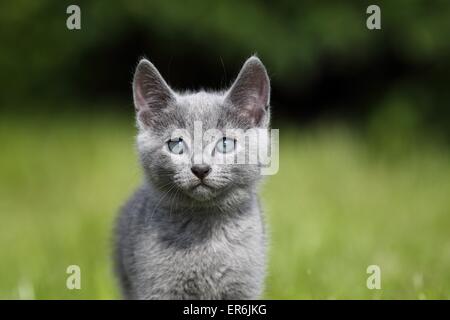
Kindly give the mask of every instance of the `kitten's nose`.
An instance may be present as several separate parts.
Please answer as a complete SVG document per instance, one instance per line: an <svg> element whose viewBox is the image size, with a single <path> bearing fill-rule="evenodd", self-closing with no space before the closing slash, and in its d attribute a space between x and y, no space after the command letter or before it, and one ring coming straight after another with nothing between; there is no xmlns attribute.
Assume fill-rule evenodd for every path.
<svg viewBox="0 0 450 320"><path fill-rule="evenodd" d="M191 168L191 170L198 178L202 180L203 179L211 172L211 168L209 165L205 164L200 164L198 165L193 165Z"/></svg>

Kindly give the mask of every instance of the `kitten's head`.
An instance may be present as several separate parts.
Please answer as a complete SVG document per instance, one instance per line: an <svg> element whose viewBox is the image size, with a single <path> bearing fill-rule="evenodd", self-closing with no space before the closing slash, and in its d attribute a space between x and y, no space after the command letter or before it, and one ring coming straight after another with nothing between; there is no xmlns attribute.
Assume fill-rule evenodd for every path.
<svg viewBox="0 0 450 320"><path fill-rule="evenodd" d="M139 131L137 143L141 160L148 182L162 192L167 192L169 198L173 195L175 201L202 206L237 203L250 195L260 176L260 163L243 163L237 159L248 159L248 153L257 152L242 135L243 130L258 128L268 128L270 117L269 109L270 91L270 83L265 67L257 57L251 57L246 61L231 88L223 92L208 92L204 91L183 93L178 93L171 89L151 62L145 59L141 60L135 72L133 84L134 103Z"/></svg>

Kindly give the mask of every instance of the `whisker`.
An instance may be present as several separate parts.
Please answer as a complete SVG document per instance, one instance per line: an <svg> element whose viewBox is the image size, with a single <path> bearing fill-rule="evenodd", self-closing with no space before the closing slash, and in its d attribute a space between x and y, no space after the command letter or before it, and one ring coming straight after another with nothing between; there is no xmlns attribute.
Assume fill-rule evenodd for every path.
<svg viewBox="0 0 450 320"><path fill-rule="evenodd" d="M161 196L156 205L149 218L148 222L149 224L154 215L156 211L159 207L162 202L162 200L176 187L173 183L172 186Z"/></svg>

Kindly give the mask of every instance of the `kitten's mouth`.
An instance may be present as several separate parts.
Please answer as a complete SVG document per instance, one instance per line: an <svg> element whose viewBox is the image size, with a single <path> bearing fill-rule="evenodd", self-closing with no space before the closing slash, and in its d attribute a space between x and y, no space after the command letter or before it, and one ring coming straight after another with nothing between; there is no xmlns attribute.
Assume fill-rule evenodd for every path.
<svg viewBox="0 0 450 320"><path fill-rule="evenodd" d="M191 188L191 192L195 194L200 194L204 195L206 194L210 195L214 193L215 193L216 189L212 186L204 182L199 182Z"/></svg>
<svg viewBox="0 0 450 320"><path fill-rule="evenodd" d="M201 201L205 201L210 200L216 196L217 196L217 189L213 186L204 181L199 181L199 182L192 186L189 190L189 195L195 199Z"/></svg>
<svg viewBox="0 0 450 320"><path fill-rule="evenodd" d="M213 187L208 184L204 181L200 181L191 188L194 189L201 187L204 187L209 189L213 189Z"/></svg>

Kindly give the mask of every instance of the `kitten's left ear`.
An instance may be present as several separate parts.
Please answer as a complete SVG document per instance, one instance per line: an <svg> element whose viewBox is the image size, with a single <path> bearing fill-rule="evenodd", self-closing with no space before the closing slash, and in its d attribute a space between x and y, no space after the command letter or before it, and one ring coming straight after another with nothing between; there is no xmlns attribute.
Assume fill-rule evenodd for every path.
<svg viewBox="0 0 450 320"><path fill-rule="evenodd" d="M246 61L233 85L229 90L226 95L225 101L235 108L240 118L250 124L250 126L263 126L267 125L270 99L270 81L265 66L257 57L253 56Z"/></svg>
<svg viewBox="0 0 450 320"><path fill-rule="evenodd" d="M135 108L137 112L150 110L154 112L165 108L170 101L174 99L174 95L171 89L153 64L149 61L145 59L141 59L135 71L133 82L133 92Z"/></svg>

